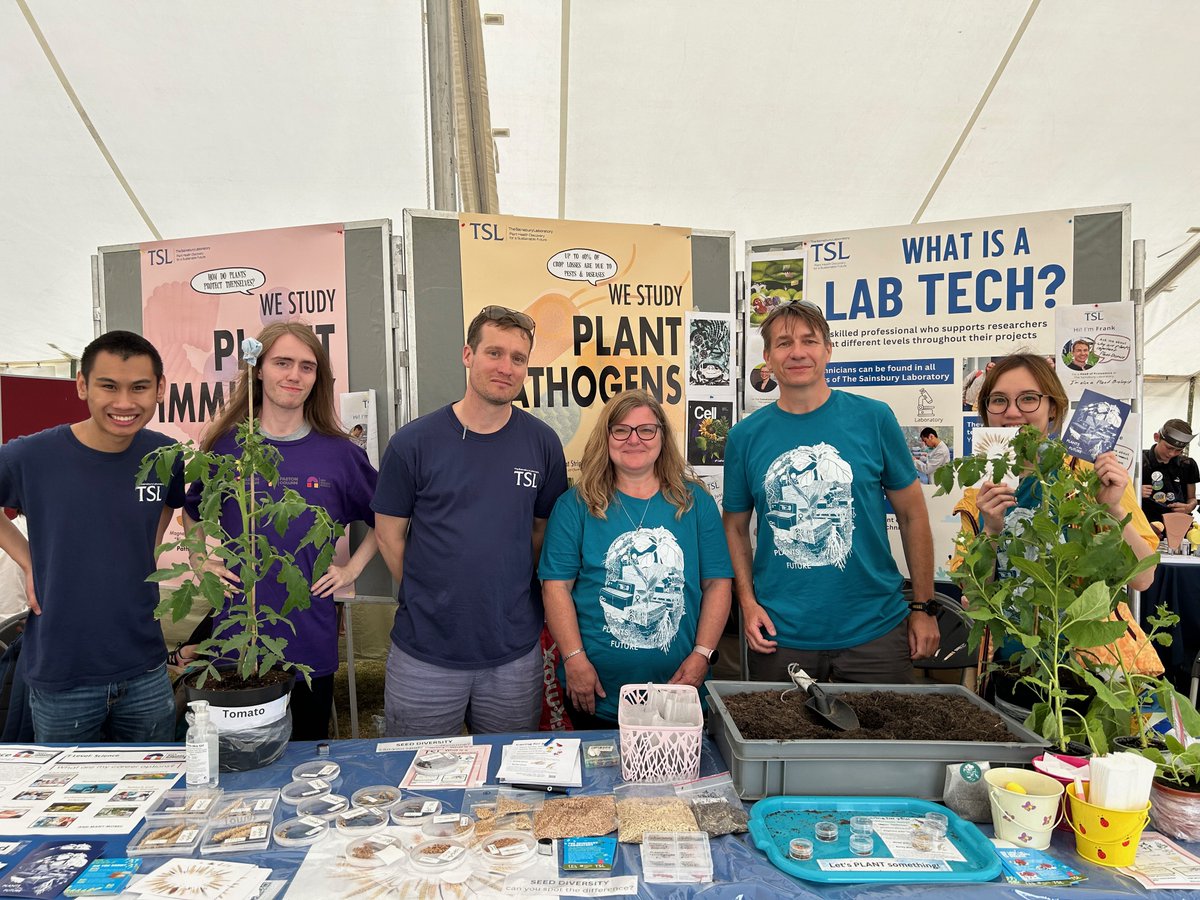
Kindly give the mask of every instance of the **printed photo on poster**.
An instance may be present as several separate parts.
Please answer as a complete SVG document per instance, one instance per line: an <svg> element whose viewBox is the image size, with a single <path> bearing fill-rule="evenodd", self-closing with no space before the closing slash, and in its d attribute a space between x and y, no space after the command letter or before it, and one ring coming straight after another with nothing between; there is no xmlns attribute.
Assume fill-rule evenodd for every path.
<svg viewBox="0 0 1200 900"><path fill-rule="evenodd" d="M759 328L772 310L781 305L804 299L804 247L792 251L757 252L746 256L750 274L750 287L744 322L745 366L743 377L746 382L744 393L746 407L751 410L777 397L777 381L764 362L764 345Z"/></svg>
<svg viewBox="0 0 1200 900"><path fill-rule="evenodd" d="M369 460L374 468L379 469L378 434L376 412L376 393L374 389L364 391L341 393L339 399L342 427L349 433L351 440L366 451Z"/></svg>
<svg viewBox="0 0 1200 900"><path fill-rule="evenodd" d="M932 473L955 457L954 451L956 432L954 426L937 423L929 425L902 425L901 428L918 472L919 478L922 484L932 484Z"/></svg>
<svg viewBox="0 0 1200 900"><path fill-rule="evenodd" d="M1078 403L1074 404L1071 419L1064 432L1064 443L1068 451L1077 458L1093 463L1096 457L1115 448L1130 413L1130 404L1090 390L1085 389Z"/></svg>
<svg viewBox="0 0 1200 900"><path fill-rule="evenodd" d="M1062 380L1069 399L1076 401L1089 389L1120 400L1132 400L1136 393L1136 363L1133 340L1133 308L1131 303L1115 303L1070 305L1059 308L1056 315L1057 353L1057 371Z"/></svg>
<svg viewBox="0 0 1200 900"><path fill-rule="evenodd" d="M720 510L723 497L723 484L724 470L723 466L695 466L692 471L704 482L705 486L713 497Z"/></svg>
<svg viewBox="0 0 1200 900"><path fill-rule="evenodd" d="M756 365L751 369L750 376L750 385L753 390L761 394L769 393L777 389L777 383L771 370L770 366L765 361Z"/></svg>
<svg viewBox="0 0 1200 900"><path fill-rule="evenodd" d="M708 466L723 465L727 435L733 423L733 401L702 400L688 402L687 409L688 430L687 435L687 461L694 466Z"/></svg>
<svg viewBox="0 0 1200 900"><path fill-rule="evenodd" d="M715 395L732 396L732 319L731 315L693 312L688 314L687 387L689 393L696 389Z"/></svg>

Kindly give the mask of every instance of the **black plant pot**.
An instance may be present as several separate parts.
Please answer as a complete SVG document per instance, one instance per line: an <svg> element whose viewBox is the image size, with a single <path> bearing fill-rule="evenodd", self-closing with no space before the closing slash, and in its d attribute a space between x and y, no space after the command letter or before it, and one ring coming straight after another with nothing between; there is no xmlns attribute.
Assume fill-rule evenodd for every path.
<svg viewBox="0 0 1200 900"><path fill-rule="evenodd" d="M270 723L237 731L222 731L219 737L219 769L224 772L252 770L266 766L280 758L286 749L293 731L290 708L282 718ZM294 676L290 675L273 683L243 688L198 688L190 683L190 678L185 680L185 699L189 702L196 700L207 700L211 708L236 711L233 716L241 714L251 719L265 705L289 696L294 682Z"/></svg>
<svg viewBox="0 0 1200 900"><path fill-rule="evenodd" d="M1135 752L1139 752L1142 748L1140 740L1137 735L1123 735L1113 739L1112 743L1122 750ZM1166 751L1167 747L1166 743L1162 738L1155 735L1149 735L1147 741L1148 747L1162 751Z"/></svg>

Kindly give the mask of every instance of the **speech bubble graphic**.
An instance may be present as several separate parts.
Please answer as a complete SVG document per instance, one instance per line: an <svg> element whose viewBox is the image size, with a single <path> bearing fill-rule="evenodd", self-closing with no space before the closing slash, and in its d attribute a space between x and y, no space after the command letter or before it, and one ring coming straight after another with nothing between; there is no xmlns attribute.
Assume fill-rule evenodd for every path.
<svg viewBox="0 0 1200 900"><path fill-rule="evenodd" d="M1100 361L1122 361L1128 358L1131 348L1131 340L1127 337L1121 335L1103 334L1097 336L1093 348Z"/></svg>
<svg viewBox="0 0 1200 900"><path fill-rule="evenodd" d="M565 280L576 281L586 281L594 286L599 282L614 277L618 271L618 265L613 258L599 251L582 248L572 248L555 254L547 261L547 270L554 276Z"/></svg>
<svg viewBox="0 0 1200 900"><path fill-rule="evenodd" d="M194 291L203 294L218 294L241 293L249 295L251 291L263 286L266 280L265 274L258 269L245 267L231 267L200 272L191 279L191 286Z"/></svg>

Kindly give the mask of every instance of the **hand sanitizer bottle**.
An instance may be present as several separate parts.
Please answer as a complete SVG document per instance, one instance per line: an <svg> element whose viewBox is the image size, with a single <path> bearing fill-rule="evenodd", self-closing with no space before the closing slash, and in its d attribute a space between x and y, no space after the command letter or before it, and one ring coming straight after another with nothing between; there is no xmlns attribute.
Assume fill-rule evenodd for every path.
<svg viewBox="0 0 1200 900"><path fill-rule="evenodd" d="M186 785L191 786L217 786L219 779L219 740L217 731L209 717L209 702L204 700L197 700L189 703L193 713L193 722L186 733Z"/></svg>

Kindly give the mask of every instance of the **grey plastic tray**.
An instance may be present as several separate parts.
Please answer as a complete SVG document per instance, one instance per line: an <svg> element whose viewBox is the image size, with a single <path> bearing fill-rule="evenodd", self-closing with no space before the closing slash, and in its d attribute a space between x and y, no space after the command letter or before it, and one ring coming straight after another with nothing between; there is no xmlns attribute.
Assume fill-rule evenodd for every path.
<svg viewBox="0 0 1200 900"><path fill-rule="evenodd" d="M707 685L710 712L708 727L725 760L740 797L753 800L777 795L865 796L902 796L941 801L947 764L979 760L1007 764L1027 764L1049 744L960 685L883 685L837 684L822 686L832 695L882 690L921 694L946 694L957 696L1003 718L1011 732L1022 740L1013 742L812 740L746 740L731 719L722 697L765 690L785 691L793 686L789 683L709 681Z"/></svg>

